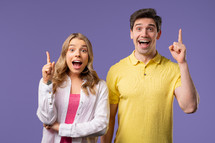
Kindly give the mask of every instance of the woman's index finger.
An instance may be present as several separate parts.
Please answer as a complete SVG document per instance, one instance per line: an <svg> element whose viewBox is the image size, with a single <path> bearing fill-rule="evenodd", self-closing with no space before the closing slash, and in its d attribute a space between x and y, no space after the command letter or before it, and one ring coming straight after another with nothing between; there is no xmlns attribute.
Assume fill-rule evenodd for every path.
<svg viewBox="0 0 215 143"><path fill-rule="evenodd" d="M46 51L47 59L47 63L50 63L50 55L48 51Z"/></svg>

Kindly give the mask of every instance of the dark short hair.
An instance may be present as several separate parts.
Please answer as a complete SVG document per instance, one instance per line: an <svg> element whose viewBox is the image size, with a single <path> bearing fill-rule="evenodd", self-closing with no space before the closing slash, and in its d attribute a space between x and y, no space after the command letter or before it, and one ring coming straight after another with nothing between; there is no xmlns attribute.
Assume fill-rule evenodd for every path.
<svg viewBox="0 0 215 143"><path fill-rule="evenodd" d="M157 15L156 10L151 8L146 8L148 9L141 9L134 12L130 17L130 29L133 30L133 27L136 20L142 18L151 18L155 21L157 29L157 31L158 33L161 29L162 18L161 17Z"/></svg>

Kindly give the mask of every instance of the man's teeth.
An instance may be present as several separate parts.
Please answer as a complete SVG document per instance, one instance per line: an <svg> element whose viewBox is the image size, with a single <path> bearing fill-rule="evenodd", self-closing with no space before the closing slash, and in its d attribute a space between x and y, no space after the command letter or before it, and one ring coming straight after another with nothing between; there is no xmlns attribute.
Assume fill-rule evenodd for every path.
<svg viewBox="0 0 215 143"><path fill-rule="evenodd" d="M151 42L148 40L139 40L139 43L142 44L149 44Z"/></svg>
<svg viewBox="0 0 215 143"><path fill-rule="evenodd" d="M141 40L139 42L145 43L150 41L147 40Z"/></svg>

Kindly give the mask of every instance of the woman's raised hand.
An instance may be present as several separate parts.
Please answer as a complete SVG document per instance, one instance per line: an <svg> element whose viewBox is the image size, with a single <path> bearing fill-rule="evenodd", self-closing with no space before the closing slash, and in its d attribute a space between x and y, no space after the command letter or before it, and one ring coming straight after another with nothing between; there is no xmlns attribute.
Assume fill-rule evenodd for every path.
<svg viewBox="0 0 215 143"><path fill-rule="evenodd" d="M52 82L52 78L54 74L55 66L55 62L52 62L51 64L49 52L47 51L46 50L47 60L47 64L43 66L42 71L43 81L46 85L48 82Z"/></svg>

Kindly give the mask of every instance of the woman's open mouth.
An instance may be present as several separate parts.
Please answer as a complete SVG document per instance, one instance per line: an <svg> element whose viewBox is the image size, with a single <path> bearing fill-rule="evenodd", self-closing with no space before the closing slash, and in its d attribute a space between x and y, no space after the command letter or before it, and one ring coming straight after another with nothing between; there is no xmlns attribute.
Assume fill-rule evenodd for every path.
<svg viewBox="0 0 215 143"><path fill-rule="evenodd" d="M82 62L80 61L74 60L73 62L72 60L73 67L76 69L80 69L82 64Z"/></svg>

